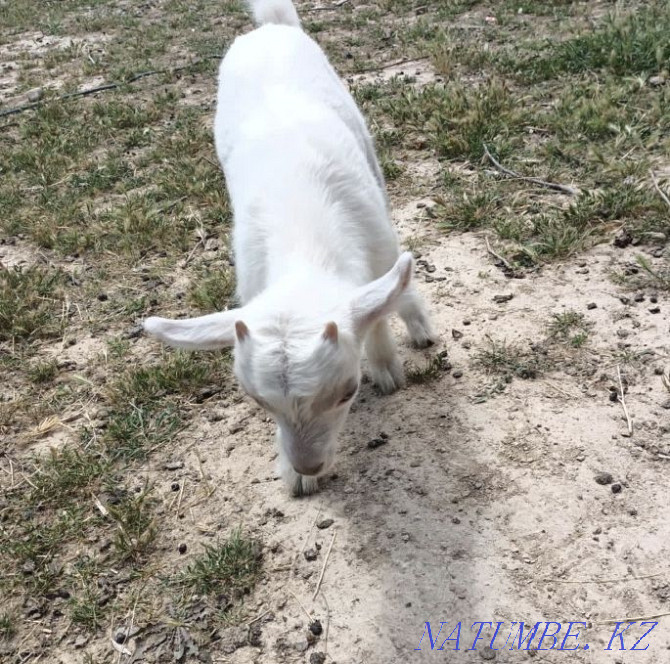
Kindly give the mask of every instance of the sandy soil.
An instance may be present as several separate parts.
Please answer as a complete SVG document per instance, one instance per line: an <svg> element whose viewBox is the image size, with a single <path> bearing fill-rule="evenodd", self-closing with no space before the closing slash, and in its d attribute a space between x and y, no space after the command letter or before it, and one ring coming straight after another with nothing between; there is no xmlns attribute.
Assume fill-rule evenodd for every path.
<svg viewBox="0 0 670 664"><path fill-rule="evenodd" d="M326 661L341 664L403 664L407 662L520 661L556 662L663 664L670 659L670 637L663 622L638 646L648 650L628 652L643 633L639 621L670 613L668 563L670 556L670 396L660 373L670 362L670 299L666 293L641 290L642 301L610 278L643 250L600 245L577 259L511 280L502 274L480 234L442 235L425 219L429 199L404 196L394 201L394 220L403 239L418 247L417 282L431 309L440 344L424 353L401 347L408 364L421 366L437 353L447 349L452 368L437 379L382 398L365 384L342 436L337 468L314 497L292 499L275 475L274 424L240 393L217 395L192 408L192 423L168 452L159 452L136 478L138 486L150 479L165 510L175 511L174 527L159 536L166 560L178 557L177 544L187 543L189 556L214 537L239 523L262 538L265 550L264 577L245 606L257 619L248 626L224 628L201 649L201 661L265 664ZM526 346L546 339L550 315L568 310L582 311L592 326L584 349L563 351L561 364L529 381L516 377L501 391L494 389L498 379L473 366L473 358L489 337ZM582 623L579 651L526 653L505 649L505 639L518 623L563 622L559 644L570 621ZM101 341L84 336L76 345L54 349L65 360L84 365L104 349ZM494 647L501 649L470 651L474 621L502 622ZM47 661L66 664L83 661L65 627ZM123 663L159 660L140 635L126 644L135 657L114 652ZM22 245L2 245L2 265L30 265L38 259ZM419 60L385 69L382 79L403 72L424 83L432 74ZM64 443L69 428L56 426L32 444L36 453ZM434 649L461 623L460 650L452 640L436 653L424 633L426 620L431 623L433 639L446 621ZM610 399L620 364L633 431L630 435L622 404ZM638 621L624 636L626 653L617 638L607 652L614 621ZM156 342L133 338L136 356L162 352ZM88 654L110 653L109 634L90 640ZM17 84L11 70L0 76L0 86L7 95ZM170 484L177 479L183 487L183 501L175 510ZM324 631L315 639L307 629L313 618L321 621ZM513 295L506 303L494 303L495 295ZM611 475L604 484L595 481L603 472ZM368 445L384 433L383 445ZM94 405L83 416L96 418ZM19 42L1 48L28 48ZM490 640L495 628L481 631Z"/></svg>
<svg viewBox="0 0 670 664"><path fill-rule="evenodd" d="M421 252L429 270L417 272L418 285L430 304L442 342L425 356L447 348L454 368L436 382L414 386L384 398L365 385L342 437L337 474L327 479L318 495L298 500L290 498L274 475L273 425L247 400L209 401L169 457L185 462L176 472L166 472L161 458L148 473L169 496L169 485L175 478L185 485L184 518L166 538L166 550L174 551L179 541L197 551L197 543L238 522L261 533L267 547L266 576L248 606L259 614L257 647L229 632L210 648L215 662L309 662L314 653L327 651L329 662L391 664L412 661L477 661L477 653L468 652L475 634L470 628L475 621L502 622L494 653L479 648L479 658L505 662L523 661L529 654L504 649L507 636L518 642L516 622L561 621L560 646L570 620L586 622L578 642L590 648L572 653L537 653L537 661L618 662L665 663L670 642L661 624L639 647L650 644L646 652L618 653L619 639L605 652L614 628L610 620L634 620L667 612L670 589L666 576L670 522L670 489L665 479L670 458L670 395L655 371L668 363L668 299L658 294L661 313L652 315L648 296L640 304L609 280L610 270L632 260L636 251L599 246L580 260L548 268L522 279L506 279L492 263L482 235L427 235L416 200L396 211L401 234L424 237ZM514 379L503 392L483 400L479 396L491 379L472 367L472 355L487 337L525 343L545 338L549 315L569 309L585 312L593 324L587 349L562 369L533 380ZM609 387L617 385L616 354L625 343L641 355L623 371L634 435L628 436L622 405L609 399ZM435 640L440 621L448 622L439 645L459 622L463 623L459 653L431 652L424 622L430 620ZM321 621L325 632L309 647L307 615ZM628 651L645 630L635 625L624 636ZM420 366L425 357L404 347L405 358ZM373 449L367 444L384 432L388 443ZM218 488L210 498L202 499L203 483ZM492 302L498 293L514 296L505 305ZM603 471L613 476L604 486L594 480ZM325 571L319 595L312 599L323 566ZM325 519L334 519L327 529L316 527ZM451 330L464 333L456 342Z"/></svg>

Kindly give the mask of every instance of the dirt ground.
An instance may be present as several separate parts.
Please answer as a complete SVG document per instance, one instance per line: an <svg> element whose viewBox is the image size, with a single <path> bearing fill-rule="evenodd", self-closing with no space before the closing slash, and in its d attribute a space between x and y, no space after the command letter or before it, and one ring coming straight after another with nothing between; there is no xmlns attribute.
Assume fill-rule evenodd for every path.
<svg viewBox="0 0 670 664"><path fill-rule="evenodd" d="M264 553L262 578L245 601L242 619L198 639L199 660L237 664L298 662L352 664L404 664L408 662L582 662L586 664L664 664L670 660L670 482L670 385L664 375L670 365L670 293L649 287L632 288L613 277L640 271L636 259L641 253L657 268L667 265L667 254L631 244L621 249L608 240L577 256L511 276L490 248L488 231L444 234L431 223L434 200L431 188L440 165L428 159L408 164L413 186L390 185L394 221L402 241L416 256L415 281L428 304L440 342L425 352L410 349L398 320L393 322L408 371L419 371L445 350L447 358L437 376L415 381L391 396L380 396L365 383L342 434L336 470L312 497L291 499L275 473L274 424L234 387L189 404L190 424L134 471L133 486L153 485L161 521L158 550L162 565L178 566L221 533L239 524L262 539ZM65 620L26 619L24 642L39 640L45 645L40 657L6 649L11 662L155 662L156 635L147 629L121 646L110 637L119 625L133 623L134 616L112 616L104 630L79 638ZM104 382L104 366L95 367L105 347L99 339L119 333L114 328L107 333L83 332L72 345L46 343L40 352ZM581 622L578 651L518 651L518 623L561 622L560 644L570 622ZM5 444L35 455L67 444L75 425L65 417L36 442L22 431ZM587 342L575 348L552 336L552 315L582 313ZM501 345L537 363L529 374L512 367L501 373L482 359L482 352ZM47 259L26 241L0 245L0 261L4 267L38 264ZM163 353L156 342L134 334L132 356L149 362ZM145 629L166 605L154 596L138 621ZM93 400L76 411L79 422L102 417ZM623 636L610 642L617 622L637 622ZM179 290L187 280L180 271L168 278L168 288ZM646 621L659 622L634 651ZM487 622L475 651L470 650L479 622ZM443 642L461 623L460 641ZM9 401L16 388L7 385L2 396ZM322 623L315 636L308 629L315 619ZM423 68L417 83L434 76ZM500 623L493 651L487 647ZM186 557L177 553L179 544L187 544ZM395 67L381 76L398 75Z"/></svg>
<svg viewBox="0 0 670 664"><path fill-rule="evenodd" d="M558 662L569 656L580 662L665 662L670 643L662 622L639 647L650 646L642 652L605 652L613 631L612 620L650 620L666 611L670 588L666 579L670 520L670 489L665 477L670 456L670 397L658 371L668 363L668 299L657 293L661 314L650 313L650 292L638 303L608 278L612 270L631 261L636 252L602 245L581 258L519 279L507 279L493 264L480 233L445 237L426 234L421 200L396 205L395 219L402 235L421 236L421 256L430 271L418 268L416 278L432 312L441 343L424 355L403 347L405 358L419 366L438 351L448 350L453 370L427 385L413 385L392 396L380 397L365 385L343 435L336 474L326 480L317 496L290 499L274 475L273 424L247 400L231 405L210 398L167 456L159 454L136 483L152 478L168 504L171 481L180 481L187 496L205 481L219 489L205 501L196 501L163 537L168 551L185 541L191 549L222 528L240 521L262 533L267 548L266 575L248 607L258 609L261 647L246 645L225 656L225 642L212 647L213 662L302 662L318 649L335 662L472 661L473 622L504 622L500 632L504 641L516 621L586 622L579 640L589 651L537 653L537 661ZM592 326L590 347L579 359L589 370L575 364L528 381L515 377L502 393L482 397L486 379L472 366L472 351L489 337L524 343L546 337L545 319L568 308L584 313ZM622 375L633 432L629 435L622 405L610 399L610 390L618 385L616 352L633 340L639 357ZM463 632L459 653L433 652L424 633L426 620L432 624L434 639L443 620L443 638L461 621ZM306 651L308 616L319 619L326 630L314 650ZM506 650L496 641L495 662L523 662L529 653ZM74 662L70 646L56 651L51 661ZM626 636L627 651L645 631L635 625ZM494 295L514 295L507 303L494 304ZM368 444L383 433L388 437L379 448ZM595 482L600 473L612 474L606 485ZM325 566L319 597L311 598ZM153 343L142 340L141 348L156 353ZM164 470L169 461L177 460L175 472ZM327 529L317 528L326 518L334 521Z"/></svg>

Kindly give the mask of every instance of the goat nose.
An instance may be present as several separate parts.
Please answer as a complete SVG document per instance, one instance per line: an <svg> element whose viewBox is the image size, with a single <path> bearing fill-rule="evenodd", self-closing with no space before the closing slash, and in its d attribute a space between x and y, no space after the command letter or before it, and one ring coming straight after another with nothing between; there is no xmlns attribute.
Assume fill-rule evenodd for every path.
<svg viewBox="0 0 670 664"><path fill-rule="evenodd" d="M295 465L294 468L298 473L302 475L313 476L318 475L324 465L325 464L321 463L316 466L299 465Z"/></svg>

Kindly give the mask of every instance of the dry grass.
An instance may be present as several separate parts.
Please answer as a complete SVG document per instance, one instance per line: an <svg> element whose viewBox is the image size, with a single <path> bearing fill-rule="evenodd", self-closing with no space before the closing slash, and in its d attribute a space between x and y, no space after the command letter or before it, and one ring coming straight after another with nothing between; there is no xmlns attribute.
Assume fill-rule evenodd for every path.
<svg viewBox="0 0 670 664"><path fill-rule="evenodd" d="M0 591L17 599L0 616L0 639L15 645L30 637L21 602L34 602L60 626L70 620L77 629L106 639L113 615L128 615L141 597L158 615L140 605L136 619L165 624L192 620L194 604L186 590L206 594L223 581L239 603L263 571L256 532L231 531L187 564L165 554L170 502L156 487L153 466L181 441L214 388L224 403L233 390L228 353L195 356L166 352L156 359L137 335L137 322L146 315L212 311L230 305L233 288L228 242L231 214L211 135L217 56L249 23L241 3L167 1L128 6L122 11L109 0L49 2L37 13L29 0L15 0L0 6L0 45L20 44L14 51L0 49L0 62L15 65L1 111L27 103L29 89L42 90L39 108L0 118L0 227L5 255L30 256L28 263L0 270L0 368L7 377L0 394L3 494L0 504L0 547L8 558L0 576ZM498 2L492 21L479 20L480 4L464 0L421 2L385 0L376 4L306 15L305 26L323 45L341 73L348 75L419 57L438 78L419 86L411 70L392 79L360 81L352 87L374 130L393 197L410 190L437 201L433 223L446 233L492 228L507 259L519 270L574 254L625 226L638 242L664 246L670 233L666 204L648 176L653 167L662 191L669 189L663 170L670 152L669 84L651 80L668 76L668 2L640 3L613 17L598 17L591 28L587 6L568 2ZM534 377L543 367L534 350L492 340L479 354L478 364L502 381ZM540 192L522 182L503 178L483 159L485 143L508 167L520 173L580 187L576 198ZM588 340L582 320L564 318L550 323L551 334L572 352ZM439 161L438 175L418 185L404 165L430 157ZM429 382L442 377L447 361L442 357L409 373L411 382ZM121 84L113 90L63 101L61 94L98 86L102 81ZM641 275L667 288L667 272L642 264ZM212 631L225 622L232 605L225 604L206 618ZM67 425L29 437L40 424L67 416ZM135 75L151 70L166 72L130 82ZM126 585L114 585L115 574L122 574ZM90 334L101 343L89 352Z"/></svg>

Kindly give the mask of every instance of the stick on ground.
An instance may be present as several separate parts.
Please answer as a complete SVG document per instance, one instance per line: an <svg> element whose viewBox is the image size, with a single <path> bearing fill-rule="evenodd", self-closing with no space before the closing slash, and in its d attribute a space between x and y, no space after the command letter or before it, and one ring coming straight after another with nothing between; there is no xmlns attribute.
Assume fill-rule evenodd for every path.
<svg viewBox="0 0 670 664"><path fill-rule="evenodd" d="M309 622L311 623L313 622L313 618L301 602L297 596L292 590L288 589L287 590L293 597L299 606L308 618Z"/></svg>
<svg viewBox="0 0 670 664"><path fill-rule="evenodd" d="M632 435L633 431L633 425L625 402L623 385L621 375L620 367L617 364L617 372L619 385L620 389L620 393L619 400L622 405L627 422L628 432L628 436Z"/></svg>
<svg viewBox="0 0 670 664"><path fill-rule="evenodd" d="M183 71L198 65L207 59L219 59L223 56L217 55L209 55L195 60L191 63L173 68L169 68L158 70L152 70L138 73L121 82L114 82L88 89L61 95L55 98L55 101L64 101L80 97L84 97L101 92L119 88L147 77L167 73L175 73ZM17 114L29 110L34 110L51 100L41 100L16 107L0 110L0 117L4 117Z"/></svg>
<svg viewBox="0 0 670 664"><path fill-rule="evenodd" d="M512 265L504 257L497 253L491 248L488 236L485 237L487 252L495 258L504 266L506 273L511 276L515 274L515 271Z"/></svg>
<svg viewBox="0 0 670 664"><path fill-rule="evenodd" d="M337 532L336 530L333 534L330 544L325 557L324 562L317 584L312 600L313 601L315 600L319 592L320 588L325 572L330 554L336 537Z"/></svg>
<svg viewBox="0 0 670 664"><path fill-rule="evenodd" d="M497 170L508 176L527 182L533 183L547 188L574 196L580 194L579 190L569 186L545 181L538 178L523 176L505 167L493 157L485 144L483 144L485 154Z"/></svg>
<svg viewBox="0 0 670 664"><path fill-rule="evenodd" d="M659 194L665 203L670 207L670 199L660 187L657 179L652 169L651 168L649 172L654 186L656 190Z"/></svg>

